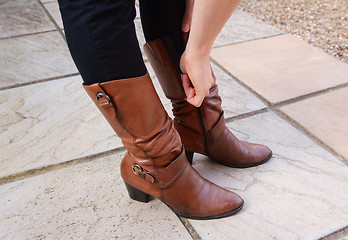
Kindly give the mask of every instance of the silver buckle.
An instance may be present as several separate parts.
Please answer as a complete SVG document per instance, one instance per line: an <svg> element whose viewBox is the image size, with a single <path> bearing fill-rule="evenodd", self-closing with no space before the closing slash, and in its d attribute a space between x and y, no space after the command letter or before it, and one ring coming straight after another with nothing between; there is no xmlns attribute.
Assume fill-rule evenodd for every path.
<svg viewBox="0 0 348 240"><path fill-rule="evenodd" d="M111 102L110 97L107 95L103 93L99 93L96 95L96 99L99 103L99 100L105 97L108 101L109 102L103 102L99 104L101 108L102 107L109 105Z"/></svg>
<svg viewBox="0 0 348 240"><path fill-rule="evenodd" d="M141 178L145 179L146 177L147 176L151 178L151 183L154 183L155 180L153 176L152 176L144 169L136 163L135 162L132 166L132 169L133 173ZM139 175L136 171L137 168L139 171Z"/></svg>

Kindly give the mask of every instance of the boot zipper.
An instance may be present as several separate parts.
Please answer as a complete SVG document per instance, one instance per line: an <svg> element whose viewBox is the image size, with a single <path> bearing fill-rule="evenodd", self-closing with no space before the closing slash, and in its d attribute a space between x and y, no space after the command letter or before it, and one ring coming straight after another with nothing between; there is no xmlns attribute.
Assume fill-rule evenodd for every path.
<svg viewBox="0 0 348 240"><path fill-rule="evenodd" d="M200 119L201 127L203 134L204 142L204 146L205 154L208 155L209 155L208 149L207 134L205 126L205 124L202 111L200 106L198 109L197 107L198 114Z"/></svg>

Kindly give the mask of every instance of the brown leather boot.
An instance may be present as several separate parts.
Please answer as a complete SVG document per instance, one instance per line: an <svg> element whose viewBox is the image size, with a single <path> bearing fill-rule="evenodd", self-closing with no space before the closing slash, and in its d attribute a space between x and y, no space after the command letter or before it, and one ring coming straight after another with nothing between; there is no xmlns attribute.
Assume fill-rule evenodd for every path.
<svg viewBox="0 0 348 240"><path fill-rule="evenodd" d="M225 125L223 111L221 107L221 99L218 93L218 87L215 83L211 88L209 94L204 100L201 106L197 108L190 104L185 99L185 93L182 84L180 67L178 65L180 58L176 52L168 39L164 38L146 43L144 48L150 62L157 76L166 96L172 101L175 126L179 133L182 141L185 147L188 160L192 163L193 153L196 152L203 154L223 165L239 168L244 168L259 165L267 161L271 158L272 154L271 150L267 147L263 145L250 143L238 140Z"/></svg>
<svg viewBox="0 0 348 240"><path fill-rule="evenodd" d="M103 115L119 136L128 151L122 161L121 166L121 175L126 185L130 197L135 200L143 202L148 202L151 196L158 198L171 208L177 215L195 219L211 219L225 217L235 214L242 208L243 200L236 194L218 186L201 177L187 161L179 135L172 121L165 111L159 99L148 74L140 77L125 79L90 85L84 87L87 92Z"/></svg>

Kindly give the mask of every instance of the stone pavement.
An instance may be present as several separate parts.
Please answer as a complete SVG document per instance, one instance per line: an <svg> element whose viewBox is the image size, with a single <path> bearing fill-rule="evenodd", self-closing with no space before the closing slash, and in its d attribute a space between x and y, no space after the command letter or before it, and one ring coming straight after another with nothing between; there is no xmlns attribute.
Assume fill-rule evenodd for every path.
<svg viewBox="0 0 348 240"><path fill-rule="evenodd" d="M119 173L119 164L125 151L119 139L98 112L81 87L81 79L72 61L65 43L57 2L53 0L5 0L0 2L0 127L0 239L253 239L348 239L348 66L299 39L262 22L249 15L237 10L226 25L216 41L211 55L214 71L219 85L228 126L240 139L263 143L271 147L275 155L267 164L247 169L233 169L218 165L201 155L195 155L193 166L206 178L241 195L245 201L245 208L235 216L217 220L202 221L179 218L157 199L145 204L133 201L128 196ZM163 103L171 115L170 104L163 94L151 67L147 64ZM141 46L144 42L139 16L135 20Z"/></svg>

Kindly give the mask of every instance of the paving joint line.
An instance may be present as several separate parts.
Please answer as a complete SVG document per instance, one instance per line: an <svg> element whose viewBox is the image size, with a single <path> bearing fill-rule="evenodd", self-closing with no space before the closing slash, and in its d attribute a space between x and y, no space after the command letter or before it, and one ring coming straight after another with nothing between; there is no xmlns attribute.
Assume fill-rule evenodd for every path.
<svg viewBox="0 0 348 240"><path fill-rule="evenodd" d="M265 113L270 111L271 109L267 107L248 112L236 115L231 117L225 118L225 122L228 123L230 123L237 120L241 120L250 117L260 114Z"/></svg>
<svg viewBox="0 0 348 240"><path fill-rule="evenodd" d="M320 96L333 91L338 90L343 88L348 87L348 83L344 83L335 86L313 92L306 94L293 98L279 102L270 105L274 108L279 108L284 106L302 101L310 98Z"/></svg>
<svg viewBox="0 0 348 240"><path fill-rule="evenodd" d="M45 3L43 3L39 0L37 0L38 4L40 5L42 9L45 13L48 18L49 18L51 22L54 26L57 29L55 30L60 30L59 26L57 24L52 16L46 8L44 4Z"/></svg>
<svg viewBox="0 0 348 240"><path fill-rule="evenodd" d="M20 83L8 86L2 87L0 87L0 91L5 90L13 89L25 86L35 85L34 84L47 82L57 80L59 79L71 77L78 76L81 74L77 73L73 73L71 74L61 75L59 76L48 78L36 80L30 81L31 82Z"/></svg>
<svg viewBox="0 0 348 240"><path fill-rule="evenodd" d="M345 237L348 236L348 226L346 226L329 234L319 239L320 240L338 240L343 238L341 237Z"/></svg>
<svg viewBox="0 0 348 240"><path fill-rule="evenodd" d="M202 238L191 224L187 218L181 217L177 215L177 216L188 232L192 238L194 240L202 240Z"/></svg>
<svg viewBox="0 0 348 240"><path fill-rule="evenodd" d="M31 169L21 172L16 173L2 177L0 177L0 186L19 181L24 179L28 179L34 177L48 173L58 170L84 163L90 162L101 158L103 157L107 157L120 152L124 151L126 149L123 147L119 147L117 148L98 153L66 161L58 163Z"/></svg>
<svg viewBox="0 0 348 240"><path fill-rule="evenodd" d="M65 42L66 42L66 40L65 35L64 35L62 30L64 30L60 28L55 20L48 10L46 9L45 4L46 3L44 3L39 0L37 0L37 1L45 13L46 15L50 20L56 29L62 37ZM49 3L55 3L53 2L46 2Z"/></svg>
<svg viewBox="0 0 348 240"><path fill-rule="evenodd" d="M228 43L216 46L213 46L212 49L216 49L228 46L230 46L243 43L252 41L256 40L260 40L269 38L276 37L282 35L288 34L290 33L282 32L284 33L279 33L272 35L260 37L258 37L251 39L243 40L238 42ZM281 31L280 28L279 30Z"/></svg>
<svg viewBox="0 0 348 240"><path fill-rule="evenodd" d="M52 30L41 31L29 33L22 34L6 37L0 37L0 40L3 40L16 38L28 36L32 36L34 35L47 33L54 32L58 31L56 29L52 29Z"/></svg>

